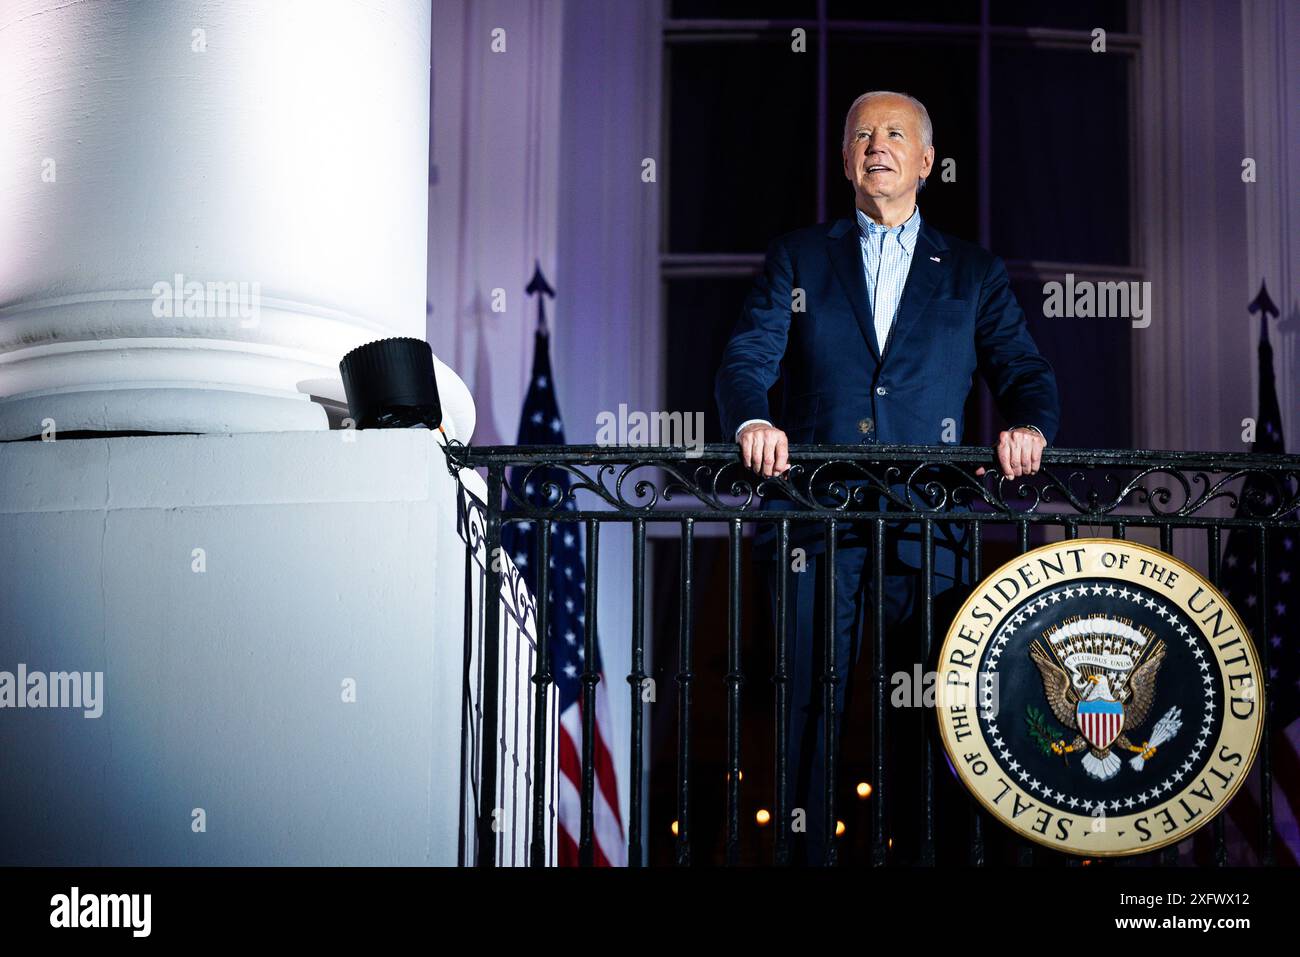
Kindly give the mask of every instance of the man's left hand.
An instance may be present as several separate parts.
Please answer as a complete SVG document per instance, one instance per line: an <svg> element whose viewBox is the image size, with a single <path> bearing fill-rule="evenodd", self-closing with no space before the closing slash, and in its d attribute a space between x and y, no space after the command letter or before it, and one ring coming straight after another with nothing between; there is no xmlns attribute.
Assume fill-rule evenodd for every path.
<svg viewBox="0 0 1300 957"><path fill-rule="evenodd" d="M1048 443L1042 435L1028 429L1015 428L1000 433L998 444L993 448L1003 476L1009 480L1025 475L1037 474L1041 466L1041 453ZM982 476L988 469L979 466L976 470L976 476Z"/></svg>

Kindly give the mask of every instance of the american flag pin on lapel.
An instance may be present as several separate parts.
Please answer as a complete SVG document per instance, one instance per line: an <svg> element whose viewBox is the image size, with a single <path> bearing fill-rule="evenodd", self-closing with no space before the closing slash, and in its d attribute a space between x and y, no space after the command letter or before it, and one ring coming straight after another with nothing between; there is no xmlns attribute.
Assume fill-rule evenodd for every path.
<svg viewBox="0 0 1300 957"><path fill-rule="evenodd" d="M931 261L932 261L937 263L941 261L939 256L932 256L930 257Z"/></svg>

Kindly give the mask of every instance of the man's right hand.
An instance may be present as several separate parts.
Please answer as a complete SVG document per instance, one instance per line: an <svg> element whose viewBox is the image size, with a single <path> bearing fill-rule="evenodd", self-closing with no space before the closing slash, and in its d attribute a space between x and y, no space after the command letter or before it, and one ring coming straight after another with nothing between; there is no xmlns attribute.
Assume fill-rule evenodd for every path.
<svg viewBox="0 0 1300 957"><path fill-rule="evenodd" d="M788 441L785 433L771 425L756 423L745 428L737 438L741 453L742 460L746 466L764 477L770 477L783 473L789 468L788 453Z"/></svg>

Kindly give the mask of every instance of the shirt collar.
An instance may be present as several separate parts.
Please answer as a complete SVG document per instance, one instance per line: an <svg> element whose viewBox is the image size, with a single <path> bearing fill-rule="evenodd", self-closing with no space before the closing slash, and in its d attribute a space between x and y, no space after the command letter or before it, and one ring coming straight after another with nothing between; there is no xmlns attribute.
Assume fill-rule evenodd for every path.
<svg viewBox="0 0 1300 957"><path fill-rule="evenodd" d="M910 216L903 224L890 228L878 224L873 221L860 209L855 209L860 232L863 238L887 232L897 237L900 243L910 255L913 251L921 222L918 205Z"/></svg>

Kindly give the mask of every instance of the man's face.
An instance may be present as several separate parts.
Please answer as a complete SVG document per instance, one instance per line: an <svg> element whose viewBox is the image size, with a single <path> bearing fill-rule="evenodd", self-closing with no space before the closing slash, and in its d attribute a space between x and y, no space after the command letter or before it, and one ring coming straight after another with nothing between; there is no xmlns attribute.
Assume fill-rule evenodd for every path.
<svg viewBox="0 0 1300 957"><path fill-rule="evenodd" d="M848 125L849 139L843 151L844 174L853 183L859 197L886 201L904 199L910 194L914 200L919 178L929 175L933 163L934 149L923 145L919 114L910 102L899 97L883 96L872 98L859 105Z"/></svg>

